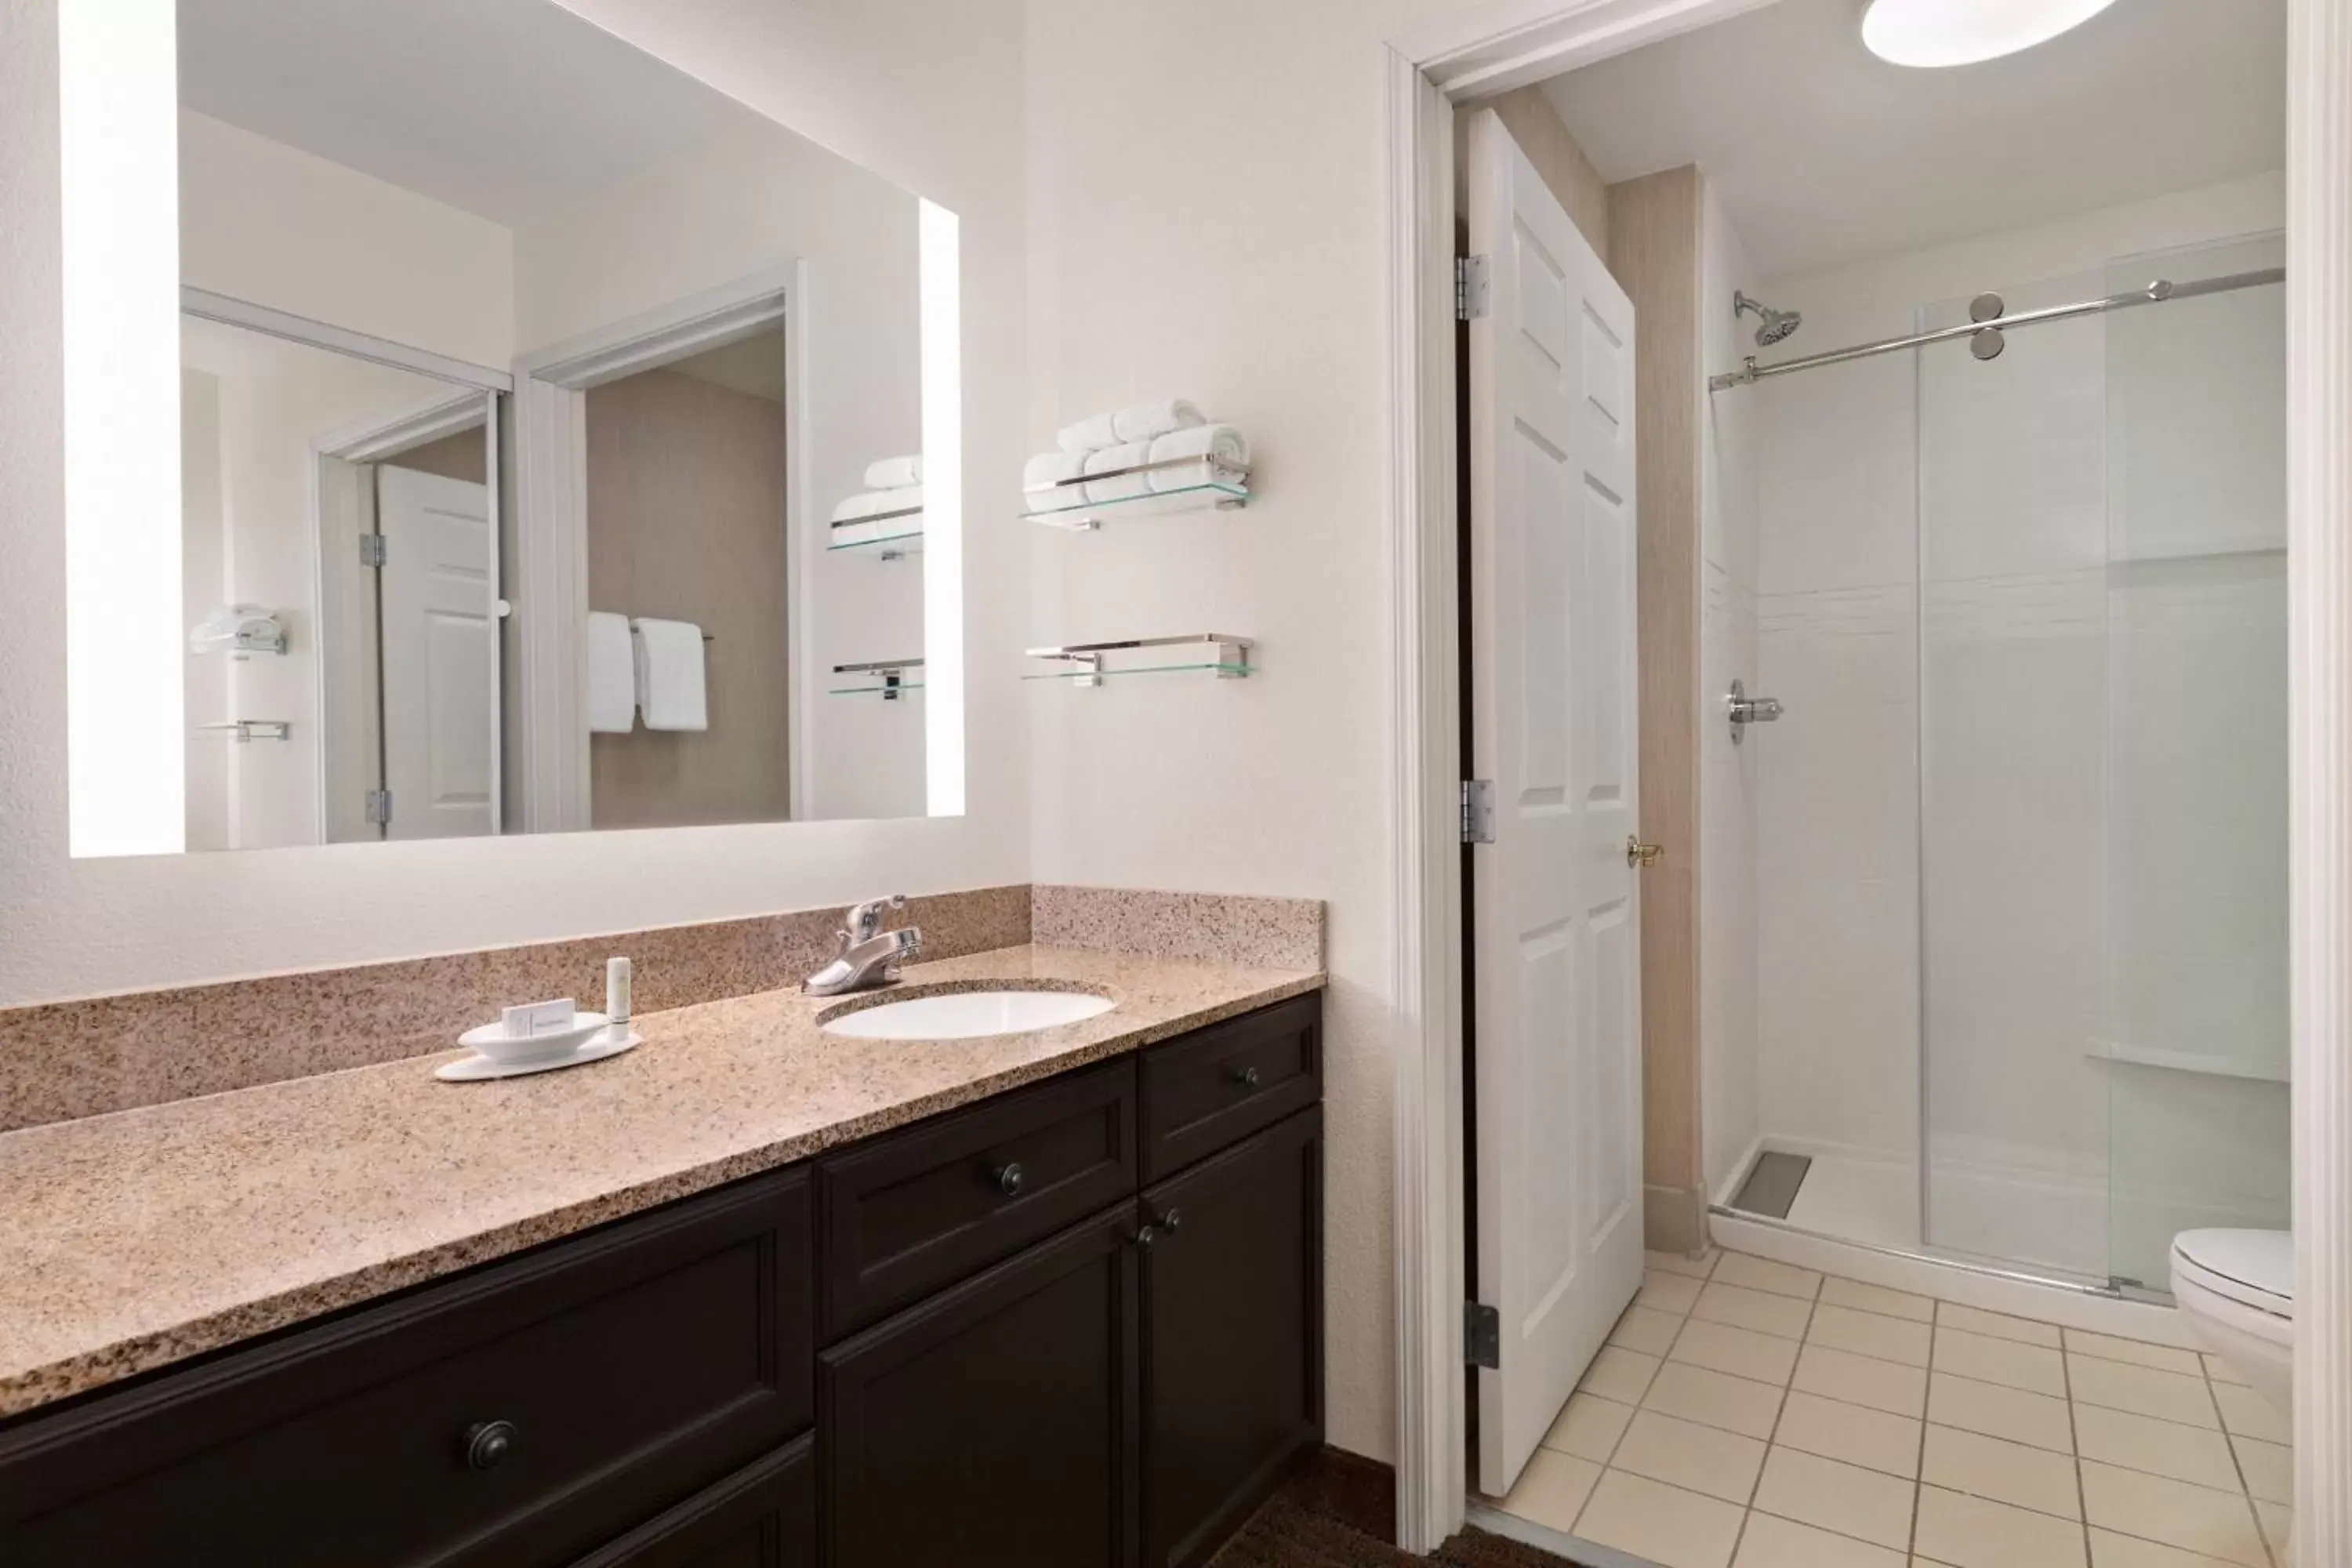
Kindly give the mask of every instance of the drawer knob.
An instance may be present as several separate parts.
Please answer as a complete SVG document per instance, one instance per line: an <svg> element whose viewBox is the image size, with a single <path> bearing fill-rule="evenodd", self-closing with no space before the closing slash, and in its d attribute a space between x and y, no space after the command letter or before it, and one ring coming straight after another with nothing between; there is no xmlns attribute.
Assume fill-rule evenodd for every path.
<svg viewBox="0 0 2352 1568"><path fill-rule="evenodd" d="M1181 1221L1181 1210L1172 1205L1162 1214L1156 1216L1153 1223L1156 1229L1171 1233L1179 1232Z"/></svg>
<svg viewBox="0 0 2352 1568"><path fill-rule="evenodd" d="M466 1437L466 1459L470 1468L483 1471L492 1469L506 1458L513 1447L518 1433L513 1424L504 1419L474 1424L468 1428Z"/></svg>
<svg viewBox="0 0 2352 1568"><path fill-rule="evenodd" d="M992 1172L992 1180L1004 1196L1010 1197L1016 1196L1020 1192L1024 1179L1023 1166L1017 1162L1009 1162Z"/></svg>
<svg viewBox="0 0 2352 1568"><path fill-rule="evenodd" d="M1148 1252L1153 1247L1155 1241L1155 1232L1153 1226L1146 1224L1131 1238L1132 1242L1139 1249Z"/></svg>
<svg viewBox="0 0 2352 1568"><path fill-rule="evenodd" d="M1233 1083L1241 1087L1254 1089L1260 1084L1260 1070L1255 1065L1229 1069L1228 1078Z"/></svg>

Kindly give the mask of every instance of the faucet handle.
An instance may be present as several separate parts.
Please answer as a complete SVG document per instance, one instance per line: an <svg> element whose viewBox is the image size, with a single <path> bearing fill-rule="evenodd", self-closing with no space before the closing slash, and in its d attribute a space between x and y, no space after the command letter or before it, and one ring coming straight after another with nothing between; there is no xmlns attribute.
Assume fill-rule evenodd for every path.
<svg viewBox="0 0 2352 1568"><path fill-rule="evenodd" d="M846 917L846 932L854 941L862 942L869 939L877 933L884 912L904 909L907 902L907 896L900 892L885 898L861 902L852 907Z"/></svg>

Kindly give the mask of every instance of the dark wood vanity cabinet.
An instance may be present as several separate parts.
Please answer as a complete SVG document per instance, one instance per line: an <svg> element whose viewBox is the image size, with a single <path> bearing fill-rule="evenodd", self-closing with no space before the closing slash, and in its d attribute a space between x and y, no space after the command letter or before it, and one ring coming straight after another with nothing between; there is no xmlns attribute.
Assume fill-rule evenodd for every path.
<svg viewBox="0 0 2352 1568"><path fill-rule="evenodd" d="M751 1178L117 1390L0 1425L0 1563L13 1568L218 1564L565 1568L1187 1568L1204 1561L1322 1431L1320 1001L1311 994L889 1132L793 1169Z"/></svg>
<svg viewBox="0 0 2352 1568"><path fill-rule="evenodd" d="M1295 1454L1322 1438L1322 1148L1320 1107L1309 1106L1266 1131L1148 1189L1139 1207L1154 1237L1142 1259L1142 1539L1148 1568L1188 1568L1205 1561L1267 1494Z"/></svg>

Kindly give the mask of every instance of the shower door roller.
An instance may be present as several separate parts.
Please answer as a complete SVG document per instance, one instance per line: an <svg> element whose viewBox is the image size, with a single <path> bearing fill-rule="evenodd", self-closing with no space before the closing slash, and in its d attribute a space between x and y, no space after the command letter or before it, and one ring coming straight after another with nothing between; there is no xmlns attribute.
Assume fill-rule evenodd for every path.
<svg viewBox="0 0 2352 1568"><path fill-rule="evenodd" d="M1742 743L1746 727L1752 723L1775 721L1782 716L1784 707L1779 700L1768 698L1748 699L1742 680L1734 679L1727 698L1727 715L1731 729L1731 740L1735 745Z"/></svg>

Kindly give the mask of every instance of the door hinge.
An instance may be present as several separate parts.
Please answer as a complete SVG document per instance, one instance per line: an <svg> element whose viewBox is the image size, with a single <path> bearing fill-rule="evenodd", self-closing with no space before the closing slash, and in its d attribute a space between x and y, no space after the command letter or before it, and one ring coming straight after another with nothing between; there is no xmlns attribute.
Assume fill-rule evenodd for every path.
<svg viewBox="0 0 2352 1568"><path fill-rule="evenodd" d="M1461 783L1459 824L1461 842L1467 844L1489 844L1495 842L1494 784L1487 780L1465 780Z"/></svg>
<svg viewBox="0 0 2352 1568"><path fill-rule="evenodd" d="M1465 1305L1465 1359L1466 1364L1489 1369L1499 1369L1499 1313L1496 1308L1471 1301Z"/></svg>
<svg viewBox="0 0 2352 1568"><path fill-rule="evenodd" d="M364 800L365 820L372 825L388 825L392 819L393 797L388 790L378 789L366 792Z"/></svg>
<svg viewBox="0 0 2352 1568"><path fill-rule="evenodd" d="M359 552L361 563L363 567L381 568L386 564L386 537L380 533L366 533L359 535Z"/></svg>
<svg viewBox="0 0 2352 1568"><path fill-rule="evenodd" d="M1456 258L1455 273L1455 311L1457 320L1467 321L1488 315L1490 298L1488 258L1483 254Z"/></svg>

